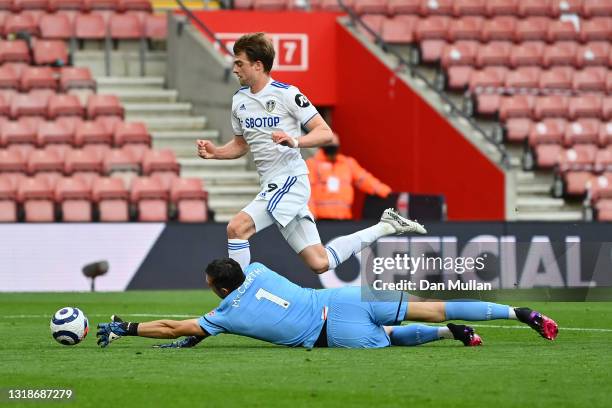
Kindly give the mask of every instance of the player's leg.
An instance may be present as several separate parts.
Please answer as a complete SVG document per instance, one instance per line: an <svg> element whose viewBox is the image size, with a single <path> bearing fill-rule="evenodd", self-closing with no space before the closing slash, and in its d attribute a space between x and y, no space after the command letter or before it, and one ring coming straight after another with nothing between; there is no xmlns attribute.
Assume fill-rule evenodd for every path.
<svg viewBox="0 0 612 408"><path fill-rule="evenodd" d="M227 226L228 248L228 256L238 262L243 270L250 264L250 247L248 239L257 232L262 230L273 224L274 220L266 210L266 203L258 200L254 200L235 216L230 221Z"/></svg>
<svg viewBox="0 0 612 408"><path fill-rule="evenodd" d="M482 321L499 319L518 320L530 326L546 339L552 340L557 336L558 326L552 319L540 313L527 308L516 308L506 305L489 302L464 300L450 301L426 301L414 296L410 296L408 306L403 320L430 322L442 322L450 320Z"/></svg>
<svg viewBox="0 0 612 408"><path fill-rule="evenodd" d="M353 255L360 252L366 246L370 245L381 237L397 234L412 233L426 234L425 228L416 222L407 219L398 214L394 209L387 209L383 213L379 222L373 226L356 232L352 234L336 238L327 245L324 253L322 246L310 248L301 256L315 272L320 273L335 268ZM327 269L321 267L325 258L327 258Z"/></svg>
<svg viewBox="0 0 612 408"><path fill-rule="evenodd" d="M466 346L478 346L483 343L479 335L475 333L474 329L469 326L463 325L457 325L449 322L446 326L431 326L420 324L413 324L402 326L384 326L385 331L389 337L393 346L415 346L431 342L445 339L449 339L461 341Z"/></svg>

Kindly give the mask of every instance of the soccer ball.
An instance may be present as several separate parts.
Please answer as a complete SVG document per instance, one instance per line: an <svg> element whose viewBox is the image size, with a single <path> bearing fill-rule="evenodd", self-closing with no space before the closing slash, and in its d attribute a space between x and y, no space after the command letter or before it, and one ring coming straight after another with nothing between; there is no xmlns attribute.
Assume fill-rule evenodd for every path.
<svg viewBox="0 0 612 408"><path fill-rule="evenodd" d="M54 339L58 342L64 345L73 345L77 344L85 338L89 330L88 320L84 313L80 309L72 307L64 307L56 312L52 318L50 324L50 328Z"/></svg>

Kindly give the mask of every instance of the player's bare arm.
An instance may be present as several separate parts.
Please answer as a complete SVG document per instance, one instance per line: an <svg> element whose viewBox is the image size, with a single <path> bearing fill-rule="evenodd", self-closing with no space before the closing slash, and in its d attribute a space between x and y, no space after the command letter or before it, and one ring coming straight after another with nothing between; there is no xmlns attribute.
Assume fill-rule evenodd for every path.
<svg viewBox="0 0 612 408"><path fill-rule="evenodd" d="M173 339L185 336L205 336L206 334L198 323L198 319L180 320L161 320L139 323L137 332L138 336L143 337L166 339Z"/></svg>
<svg viewBox="0 0 612 408"><path fill-rule="evenodd" d="M272 133L272 138L275 143L286 145L292 147L317 147L329 144L333 141L333 134L331 129L322 117L318 114L311 119L306 123L306 127L309 132L305 135L299 138L299 142L296 138L283 132L276 131Z"/></svg>
<svg viewBox="0 0 612 408"><path fill-rule="evenodd" d="M242 136L234 136L233 140L222 146L217 146L212 142L208 140L197 140L198 156L204 159L215 159L222 160L235 159L244 156L248 151L248 145Z"/></svg>

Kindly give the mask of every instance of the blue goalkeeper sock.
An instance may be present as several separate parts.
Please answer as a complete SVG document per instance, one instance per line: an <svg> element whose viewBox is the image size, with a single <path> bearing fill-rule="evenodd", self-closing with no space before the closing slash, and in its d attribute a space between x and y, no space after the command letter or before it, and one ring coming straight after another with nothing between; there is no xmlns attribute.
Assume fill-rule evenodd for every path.
<svg viewBox="0 0 612 408"><path fill-rule="evenodd" d="M447 320L455 320L478 321L501 319L513 319L514 311L510 306L493 303L478 301L447 301L445 304L445 314Z"/></svg>
<svg viewBox="0 0 612 408"><path fill-rule="evenodd" d="M430 326L419 324L412 324L404 326L398 326L394 327L390 337L391 344L395 346L414 346L438 340L444 338L439 332L441 328L439 327ZM445 326L443 329L448 330Z"/></svg>

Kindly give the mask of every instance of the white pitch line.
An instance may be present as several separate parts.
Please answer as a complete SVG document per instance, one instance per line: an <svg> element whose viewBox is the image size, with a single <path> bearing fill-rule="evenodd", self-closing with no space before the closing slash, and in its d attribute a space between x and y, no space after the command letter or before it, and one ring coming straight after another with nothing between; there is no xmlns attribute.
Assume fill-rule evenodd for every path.
<svg viewBox="0 0 612 408"><path fill-rule="evenodd" d="M159 318L196 318L199 316L184 314L161 314L139 313L125 313L124 316L146 317ZM468 324L472 327L492 328L503 329L531 329L527 326L512 326L500 325L478 324ZM564 327L560 327L560 331L575 331L598 332L612 332L612 329L600 328L576 328ZM51 315L0 315L0 318L9 319L32 318L51 318ZM110 318L110 314L90 314L87 316L106 317Z"/></svg>

